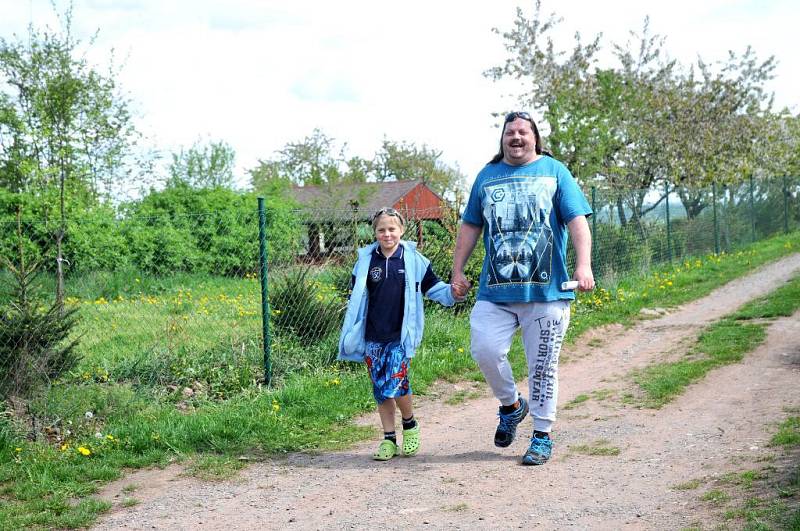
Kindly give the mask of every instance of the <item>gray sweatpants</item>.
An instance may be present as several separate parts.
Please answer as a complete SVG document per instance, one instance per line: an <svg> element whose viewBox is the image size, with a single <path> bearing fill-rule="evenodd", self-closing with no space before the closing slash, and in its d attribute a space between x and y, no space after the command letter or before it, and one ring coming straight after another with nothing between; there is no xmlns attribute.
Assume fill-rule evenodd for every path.
<svg viewBox="0 0 800 531"><path fill-rule="evenodd" d="M550 432L556 417L556 408L558 389L558 361L563 339L568 327L570 315L570 302L562 301L531 303L495 303L479 300L474 307L470 317L471 333L471 353L496 397L504 405L511 405L518 399L518 392L510 364L507 358L515 331L520 327L528 365L529 401L535 431Z"/></svg>

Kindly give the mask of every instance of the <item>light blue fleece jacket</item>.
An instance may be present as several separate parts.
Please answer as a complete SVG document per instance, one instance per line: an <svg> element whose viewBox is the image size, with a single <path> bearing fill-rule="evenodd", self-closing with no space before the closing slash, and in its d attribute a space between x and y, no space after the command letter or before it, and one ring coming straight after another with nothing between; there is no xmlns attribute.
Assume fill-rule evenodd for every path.
<svg viewBox="0 0 800 531"><path fill-rule="evenodd" d="M338 359L359 362L364 361L366 353L365 331L368 301L368 292L366 283L371 256L379 244L376 242L358 250L358 258L353 270L355 281L348 305L340 337ZM400 341L408 357L413 357L422 340L424 327L424 316L423 295L420 291L420 285L430 261L417 251L415 243L401 240L400 244L404 249L403 257L405 269L405 302ZM428 290L424 295L445 306L451 306L455 304L450 285L440 281ZM385 303L392 304L393 300Z"/></svg>

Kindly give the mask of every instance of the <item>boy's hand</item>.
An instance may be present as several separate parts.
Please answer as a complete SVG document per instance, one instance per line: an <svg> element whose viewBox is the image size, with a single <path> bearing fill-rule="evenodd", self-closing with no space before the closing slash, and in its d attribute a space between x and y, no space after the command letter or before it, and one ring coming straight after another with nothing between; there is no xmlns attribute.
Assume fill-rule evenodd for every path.
<svg viewBox="0 0 800 531"><path fill-rule="evenodd" d="M469 282L466 278L462 277L462 279L458 279L451 284L452 293L455 299L460 300L464 299L468 293L471 286Z"/></svg>

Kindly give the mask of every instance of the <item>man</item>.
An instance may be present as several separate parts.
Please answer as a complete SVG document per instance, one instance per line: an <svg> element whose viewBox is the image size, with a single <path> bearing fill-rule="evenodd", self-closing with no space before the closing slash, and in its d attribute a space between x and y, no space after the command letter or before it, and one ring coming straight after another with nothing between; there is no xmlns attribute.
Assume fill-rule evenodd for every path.
<svg viewBox="0 0 800 531"><path fill-rule="evenodd" d="M494 441L496 446L507 447L513 441L517 427L531 409L533 420L533 433L529 447L522 459L524 465L542 465L550 458L552 450L551 430L556 414L559 352L568 326L573 290L561 290L561 283L569 280L566 266L567 230L576 253L574 278L582 291L593 290L594 281L591 265L591 235L586 218L593 212L566 166L543 153L538 129L528 112L512 112L506 116L501 136L500 151L478 174L462 217L454 254L452 285L464 290L470 287L463 269L482 232L486 253L481 274L476 303L471 315L471 352L500 404L499 422ZM518 393L507 356L516 328L521 328L528 367L529 402Z"/></svg>

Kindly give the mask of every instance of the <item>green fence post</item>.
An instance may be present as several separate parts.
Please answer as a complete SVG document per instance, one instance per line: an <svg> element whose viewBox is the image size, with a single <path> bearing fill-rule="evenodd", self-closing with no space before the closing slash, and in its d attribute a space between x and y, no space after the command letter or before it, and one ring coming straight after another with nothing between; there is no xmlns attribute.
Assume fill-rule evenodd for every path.
<svg viewBox="0 0 800 531"><path fill-rule="evenodd" d="M673 258L672 256L671 233L670 215L669 202L669 182L665 180L666 200L666 213L667 235L668 257L671 264Z"/></svg>
<svg viewBox="0 0 800 531"><path fill-rule="evenodd" d="M591 203L592 215L592 262L595 263L598 252L597 249L598 238L597 240L596 225L597 214L596 209L596 187L592 185L591 190L591 197L592 205ZM596 268L596 264L594 267Z"/></svg>
<svg viewBox="0 0 800 531"><path fill-rule="evenodd" d="M754 182L752 173L749 178L750 190L750 202L751 224L751 242L756 242L756 234L755 229L756 225L754 203Z"/></svg>
<svg viewBox="0 0 800 531"><path fill-rule="evenodd" d="M720 250L720 246L718 225L717 210L717 201L716 182L712 180L712 186L713 226L714 232L715 254L719 256Z"/></svg>
<svg viewBox="0 0 800 531"><path fill-rule="evenodd" d="M787 177L785 174L783 177L783 186L784 208L784 230L788 235L789 229L789 224L788 220L789 214L789 208L788 204L789 200L789 194L787 182Z"/></svg>
<svg viewBox="0 0 800 531"><path fill-rule="evenodd" d="M263 348L264 358L264 379L265 385L269 386L271 382L270 340L269 323L268 278L267 243L266 236L266 218L265 199L262 197L258 197L259 227L259 240L260 254L259 258L261 283L262 321Z"/></svg>

